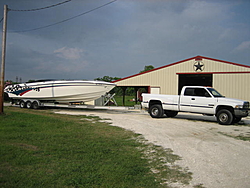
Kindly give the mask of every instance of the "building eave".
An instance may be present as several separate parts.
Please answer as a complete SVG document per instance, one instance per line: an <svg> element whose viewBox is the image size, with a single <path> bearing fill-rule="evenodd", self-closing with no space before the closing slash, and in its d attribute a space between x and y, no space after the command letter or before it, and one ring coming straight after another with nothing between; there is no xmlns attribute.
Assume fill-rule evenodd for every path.
<svg viewBox="0 0 250 188"><path fill-rule="evenodd" d="M197 56L186 59L173 63L159 67L151 70L136 74L123 78L120 79L112 82L113 83L114 83L124 80L135 77L141 75L156 71L164 68L179 64L193 59L198 60L200 60L205 59L219 62L228 64L232 65L239 66L247 68L250 68L250 66L236 63L231 62L217 59L213 58L211 58L203 56L197 55ZM247 71L246 73L248 73Z"/></svg>

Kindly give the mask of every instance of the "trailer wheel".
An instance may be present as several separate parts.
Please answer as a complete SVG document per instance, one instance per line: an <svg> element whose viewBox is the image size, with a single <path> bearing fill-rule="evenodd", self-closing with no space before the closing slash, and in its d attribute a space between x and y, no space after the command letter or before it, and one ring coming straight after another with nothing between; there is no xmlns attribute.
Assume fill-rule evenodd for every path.
<svg viewBox="0 0 250 188"><path fill-rule="evenodd" d="M21 109L22 108L26 108L26 104L22 99L19 103Z"/></svg>
<svg viewBox="0 0 250 188"><path fill-rule="evenodd" d="M149 113L152 118L159 118L163 116L164 112L161 105L157 104L153 105L149 108Z"/></svg>
<svg viewBox="0 0 250 188"><path fill-rule="evenodd" d="M222 125L228 125L232 124L234 118L232 113L228 110L227 109L223 109L219 111L216 116L217 118L218 123Z"/></svg>
<svg viewBox="0 0 250 188"><path fill-rule="evenodd" d="M34 101L32 104L32 108L34 109L38 109L39 107L39 105L37 101Z"/></svg>
<svg viewBox="0 0 250 188"><path fill-rule="evenodd" d="M32 104L31 101L27 101L26 104L27 108L30 109L32 108Z"/></svg>
<svg viewBox="0 0 250 188"><path fill-rule="evenodd" d="M179 113L176 111L167 110L163 112L165 113L167 117L174 117Z"/></svg>

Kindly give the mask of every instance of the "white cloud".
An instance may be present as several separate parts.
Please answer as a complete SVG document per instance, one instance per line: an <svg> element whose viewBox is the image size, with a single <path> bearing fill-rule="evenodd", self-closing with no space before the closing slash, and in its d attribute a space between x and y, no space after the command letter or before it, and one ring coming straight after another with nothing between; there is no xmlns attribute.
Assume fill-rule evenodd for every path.
<svg viewBox="0 0 250 188"><path fill-rule="evenodd" d="M77 73L81 74L89 65L90 64L86 61L81 61L77 62L73 61L69 61L69 62L61 64L59 64L54 68L58 71L64 73L68 73L79 74Z"/></svg>
<svg viewBox="0 0 250 188"><path fill-rule="evenodd" d="M235 49L239 51L250 50L250 41L245 41L243 42L235 48Z"/></svg>
<svg viewBox="0 0 250 188"><path fill-rule="evenodd" d="M70 48L65 47L58 49L53 52L57 55L57 56L62 58L65 59L72 59L70 60L80 59L82 55L82 54L84 51L83 49L75 48Z"/></svg>

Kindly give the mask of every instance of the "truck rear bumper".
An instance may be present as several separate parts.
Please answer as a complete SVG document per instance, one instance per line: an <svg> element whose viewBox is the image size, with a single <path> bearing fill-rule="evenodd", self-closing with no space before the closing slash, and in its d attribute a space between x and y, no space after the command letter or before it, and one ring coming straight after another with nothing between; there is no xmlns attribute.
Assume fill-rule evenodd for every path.
<svg viewBox="0 0 250 188"><path fill-rule="evenodd" d="M234 113L236 117L247 117L248 116L248 112L250 112L246 109L234 109Z"/></svg>
<svg viewBox="0 0 250 188"><path fill-rule="evenodd" d="M141 102L141 104L142 108L147 109L149 108L149 103L147 102L143 102L145 101Z"/></svg>

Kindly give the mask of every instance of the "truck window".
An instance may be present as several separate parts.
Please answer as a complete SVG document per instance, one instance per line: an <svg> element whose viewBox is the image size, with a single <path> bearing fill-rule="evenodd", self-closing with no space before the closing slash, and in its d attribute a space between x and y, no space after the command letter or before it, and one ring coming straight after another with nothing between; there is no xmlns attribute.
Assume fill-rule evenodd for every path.
<svg viewBox="0 0 250 188"><path fill-rule="evenodd" d="M184 93L185 96L192 96L207 97L211 97L211 95L203 88L186 88L185 92Z"/></svg>
<svg viewBox="0 0 250 188"><path fill-rule="evenodd" d="M195 94L195 96L204 97L210 97L209 93L203 88L195 88L195 92L194 90Z"/></svg>
<svg viewBox="0 0 250 188"><path fill-rule="evenodd" d="M186 88L184 94L186 96L194 96L194 88Z"/></svg>
<svg viewBox="0 0 250 188"><path fill-rule="evenodd" d="M212 88L208 88L208 89L214 97L225 97L223 96L219 93L219 92Z"/></svg>

